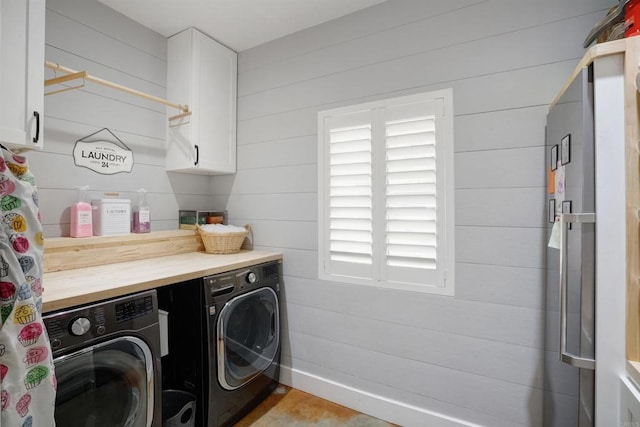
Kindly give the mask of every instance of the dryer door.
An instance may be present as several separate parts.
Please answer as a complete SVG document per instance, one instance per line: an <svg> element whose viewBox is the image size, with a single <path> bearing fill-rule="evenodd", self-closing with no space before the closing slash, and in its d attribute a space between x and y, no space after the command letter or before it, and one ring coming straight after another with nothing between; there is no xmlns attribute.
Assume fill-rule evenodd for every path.
<svg viewBox="0 0 640 427"><path fill-rule="evenodd" d="M78 426L111 427L115 426L136 427L147 427L151 425L154 405L154 381L152 353L145 342L135 337L121 337L54 359L57 384L55 419L58 426L73 427Z"/></svg>
<svg viewBox="0 0 640 427"><path fill-rule="evenodd" d="M278 299L276 293L268 286L236 297L228 301L221 311L218 318L217 331L217 341L218 379L221 386L228 390L235 390L250 381L268 368L274 361L278 353L280 332Z"/></svg>

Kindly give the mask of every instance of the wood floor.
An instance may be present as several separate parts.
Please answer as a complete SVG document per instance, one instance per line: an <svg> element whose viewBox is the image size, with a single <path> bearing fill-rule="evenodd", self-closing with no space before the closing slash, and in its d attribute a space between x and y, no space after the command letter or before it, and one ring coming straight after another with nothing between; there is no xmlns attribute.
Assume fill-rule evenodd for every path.
<svg viewBox="0 0 640 427"><path fill-rule="evenodd" d="M247 416L237 423L235 427L270 427L277 426L306 427L311 426L334 427L342 426L351 427L389 427L394 425L378 419L371 417L304 392L280 385L272 394Z"/></svg>

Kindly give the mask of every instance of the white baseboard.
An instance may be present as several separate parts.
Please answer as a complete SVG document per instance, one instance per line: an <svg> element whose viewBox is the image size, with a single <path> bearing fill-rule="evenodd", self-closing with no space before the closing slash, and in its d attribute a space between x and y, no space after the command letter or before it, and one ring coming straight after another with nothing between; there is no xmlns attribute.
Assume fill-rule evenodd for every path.
<svg viewBox="0 0 640 427"><path fill-rule="evenodd" d="M353 409L359 412L396 424L408 427L412 426L421 427L427 426L434 427L445 427L478 426L472 423L404 403L360 390L286 366L281 365L280 378L281 383L297 389Z"/></svg>

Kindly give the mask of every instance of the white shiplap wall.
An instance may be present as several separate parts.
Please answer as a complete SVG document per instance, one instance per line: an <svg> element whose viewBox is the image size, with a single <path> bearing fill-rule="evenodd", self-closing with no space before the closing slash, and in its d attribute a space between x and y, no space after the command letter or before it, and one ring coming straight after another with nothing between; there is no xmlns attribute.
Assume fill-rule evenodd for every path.
<svg viewBox="0 0 640 427"><path fill-rule="evenodd" d="M403 425L454 425L469 423L496 426L570 425L577 399L572 390L574 371L545 372L545 361L555 357L556 336L545 336L545 304L553 317L557 304L544 288L543 256L545 227L544 123L548 105L584 52L581 46L586 33L606 13L610 0L393 0L240 53L238 119L238 174L212 178L214 200L227 206L232 223L252 223L256 247L284 252L283 327L283 381L360 410ZM317 280L317 112L329 108L448 87L454 90L456 233L456 297L432 296L321 281Z"/></svg>
<svg viewBox="0 0 640 427"><path fill-rule="evenodd" d="M45 97L44 151L28 153L39 186L41 215L46 235L50 237L69 235L69 207L76 199L75 186L89 184L93 198L102 197L104 192L119 192L121 197L137 201L135 190L142 187L148 190L148 201L151 208L152 230L174 229L178 226L178 208L206 208L210 206L210 178L201 176L167 173L164 169L165 118L167 114L164 106L89 82L83 88ZM166 97L166 39L96 1L70 0L47 0L46 21L46 59L77 70L86 70L92 75L161 97ZM112 131L133 150L135 162L132 172L113 175L102 175L74 165L72 154L75 141L106 127ZM53 71L47 70L46 78L53 77Z"/></svg>

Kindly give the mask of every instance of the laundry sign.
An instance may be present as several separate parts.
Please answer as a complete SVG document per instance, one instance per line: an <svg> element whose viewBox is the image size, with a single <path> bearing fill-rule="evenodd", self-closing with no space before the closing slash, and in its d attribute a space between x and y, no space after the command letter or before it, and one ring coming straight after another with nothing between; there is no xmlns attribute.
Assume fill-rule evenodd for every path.
<svg viewBox="0 0 640 427"><path fill-rule="evenodd" d="M109 175L124 172L130 173L134 165L133 153L126 145L107 128L101 130L76 141L73 152L74 162L76 166L84 167L92 170L98 173ZM114 140L110 141L105 138Z"/></svg>

